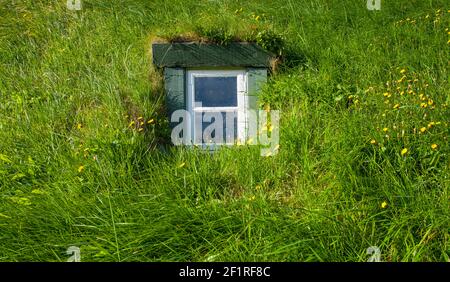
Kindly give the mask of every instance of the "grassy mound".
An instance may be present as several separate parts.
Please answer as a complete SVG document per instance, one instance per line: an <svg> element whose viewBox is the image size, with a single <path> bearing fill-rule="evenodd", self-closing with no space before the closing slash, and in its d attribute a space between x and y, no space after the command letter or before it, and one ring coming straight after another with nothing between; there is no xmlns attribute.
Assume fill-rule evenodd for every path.
<svg viewBox="0 0 450 282"><path fill-rule="evenodd" d="M68 246L80 246L82 261L367 261L367 247L379 246L383 261L448 261L450 254L449 228L450 146L449 140L450 94L448 66L450 13L447 1L383 1L381 11L368 11L364 1L244 1L126 1L83 1L82 11L67 10L65 0L18 1L4 0L0 6L0 245L0 261L66 261ZM223 44L235 40L254 41L285 59L280 71L273 74L263 91L261 103L280 111L280 152L271 158L260 157L258 148L243 146L221 150L213 155L166 145L162 151L157 146L168 142L168 122L162 110L164 101L158 76L151 69L150 41L157 35L173 42L186 35Z"/></svg>

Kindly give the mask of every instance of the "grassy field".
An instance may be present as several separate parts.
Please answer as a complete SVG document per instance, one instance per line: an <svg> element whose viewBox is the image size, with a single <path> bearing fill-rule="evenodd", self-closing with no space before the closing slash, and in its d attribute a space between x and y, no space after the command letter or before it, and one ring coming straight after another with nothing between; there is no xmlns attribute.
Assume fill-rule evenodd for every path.
<svg viewBox="0 0 450 282"><path fill-rule="evenodd" d="M66 0L0 0L0 261L67 261L67 247L79 246L82 261L368 261L367 247L379 246L382 261L450 261L450 251L450 141L450 90L449 83L450 33L450 8L445 0L382 0L380 11L368 11L365 0L220 1L216 0L82 1L82 11L67 10ZM213 155L168 145L168 121L164 114L164 99L159 90L160 82L152 69L150 42L156 36L174 37L191 32L223 43L236 38L255 40L282 55L283 61L269 79L261 94L261 104L280 111L280 151L274 157L261 157L257 147L240 146L221 150Z"/></svg>

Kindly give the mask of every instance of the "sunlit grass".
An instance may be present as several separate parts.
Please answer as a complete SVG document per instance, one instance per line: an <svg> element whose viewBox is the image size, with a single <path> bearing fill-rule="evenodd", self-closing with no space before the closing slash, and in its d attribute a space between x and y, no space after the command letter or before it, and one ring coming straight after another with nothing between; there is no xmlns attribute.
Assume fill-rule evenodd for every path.
<svg viewBox="0 0 450 282"><path fill-rule="evenodd" d="M367 11L364 1L216 1L83 1L83 11L68 11L65 1L0 1L0 261L66 261L68 246L80 246L82 261L367 261L367 247L379 246L382 261L448 261L450 256L449 229L450 146L449 141L450 92L448 73L450 15L444 1L383 1L381 11ZM282 51L284 59L261 93L261 104L281 112L279 153L272 157L262 158L258 148L243 146L224 149L212 154L199 150L167 146L170 134L156 75L151 69L149 38L156 35L172 37L189 32L226 42L236 37L269 42L271 38L283 39L283 46L264 46Z"/></svg>

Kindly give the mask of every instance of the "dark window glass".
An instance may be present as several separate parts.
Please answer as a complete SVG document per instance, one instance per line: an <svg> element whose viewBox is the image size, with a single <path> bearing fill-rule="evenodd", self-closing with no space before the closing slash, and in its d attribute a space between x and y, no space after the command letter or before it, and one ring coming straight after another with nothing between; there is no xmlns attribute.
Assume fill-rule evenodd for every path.
<svg viewBox="0 0 450 282"><path fill-rule="evenodd" d="M237 107L237 77L195 77L194 85L195 93L195 102L201 102L203 107Z"/></svg>

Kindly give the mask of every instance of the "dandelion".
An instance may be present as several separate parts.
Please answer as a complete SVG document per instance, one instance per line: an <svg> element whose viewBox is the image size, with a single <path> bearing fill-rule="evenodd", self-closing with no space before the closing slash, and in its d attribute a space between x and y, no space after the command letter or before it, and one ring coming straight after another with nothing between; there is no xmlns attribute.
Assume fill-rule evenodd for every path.
<svg viewBox="0 0 450 282"><path fill-rule="evenodd" d="M420 106L422 108L426 108L427 107L427 103L421 103Z"/></svg>
<svg viewBox="0 0 450 282"><path fill-rule="evenodd" d="M429 106L433 105L434 101L431 99L428 100L428 105L431 105Z"/></svg>
<svg viewBox="0 0 450 282"><path fill-rule="evenodd" d="M420 127L420 132L423 133L426 131L426 127L422 127L421 129Z"/></svg>
<svg viewBox="0 0 450 282"><path fill-rule="evenodd" d="M403 74L406 72L406 69L401 69L400 73Z"/></svg>
<svg viewBox="0 0 450 282"><path fill-rule="evenodd" d="M85 167L82 165L80 167L79 165L78 172L81 173L82 173Z"/></svg>
<svg viewBox="0 0 450 282"><path fill-rule="evenodd" d="M77 124L77 128L79 131L82 127L82 124L80 123Z"/></svg>
<svg viewBox="0 0 450 282"><path fill-rule="evenodd" d="M396 104L392 107L395 109L399 109L400 105L401 104Z"/></svg>
<svg viewBox="0 0 450 282"><path fill-rule="evenodd" d="M387 92L382 95L385 97L389 97L387 98L391 97L391 94Z"/></svg>
<svg viewBox="0 0 450 282"><path fill-rule="evenodd" d="M407 154L408 150L407 148L403 148L401 151L401 156L405 156L403 155Z"/></svg>
<svg viewBox="0 0 450 282"><path fill-rule="evenodd" d="M381 204L381 208L383 208L383 209L387 207L388 205L386 201L383 201Z"/></svg>
<svg viewBox="0 0 450 282"><path fill-rule="evenodd" d="M386 127L384 127L383 130L383 132L387 132L389 129Z"/></svg>
<svg viewBox="0 0 450 282"><path fill-rule="evenodd" d="M435 122L431 122L428 124L428 128L431 128L435 125L437 124Z"/></svg>
<svg viewBox="0 0 450 282"><path fill-rule="evenodd" d="M434 143L431 145L431 147L433 150L437 149L438 145Z"/></svg>
<svg viewBox="0 0 450 282"><path fill-rule="evenodd" d="M377 140L373 139L369 142L372 144L376 144L376 141Z"/></svg>

